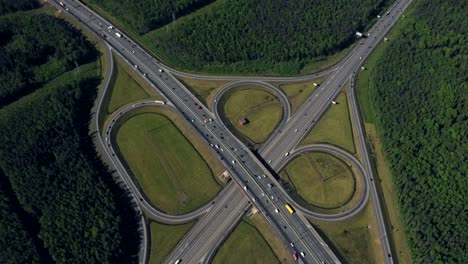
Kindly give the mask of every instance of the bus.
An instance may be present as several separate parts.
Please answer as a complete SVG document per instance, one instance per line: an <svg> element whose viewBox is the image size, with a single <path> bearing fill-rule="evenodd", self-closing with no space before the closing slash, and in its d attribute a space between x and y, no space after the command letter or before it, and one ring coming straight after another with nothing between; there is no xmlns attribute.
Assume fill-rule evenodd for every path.
<svg viewBox="0 0 468 264"><path fill-rule="evenodd" d="M295 211L290 204L286 203L285 206L291 215L292 214L295 212Z"/></svg>

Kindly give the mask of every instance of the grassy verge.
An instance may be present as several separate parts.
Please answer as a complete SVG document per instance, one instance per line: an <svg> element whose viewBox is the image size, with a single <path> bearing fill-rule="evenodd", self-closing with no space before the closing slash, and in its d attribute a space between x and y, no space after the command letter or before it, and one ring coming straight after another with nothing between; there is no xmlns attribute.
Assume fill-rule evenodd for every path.
<svg viewBox="0 0 468 264"><path fill-rule="evenodd" d="M354 48L354 44L341 51L327 57L326 57L322 60L312 62L304 66L300 71L300 75L305 75L324 70L333 66L339 62L346 57L346 55Z"/></svg>
<svg viewBox="0 0 468 264"><path fill-rule="evenodd" d="M189 212L206 203L219 191L220 187L215 180L207 164L196 150L173 123L164 115L153 113L144 113L135 116L126 121L120 128L117 135L118 147L129 166L150 200L159 208L169 213L176 214Z"/></svg>
<svg viewBox="0 0 468 264"><path fill-rule="evenodd" d="M314 143L328 143L339 146L353 153L356 153L352 128L346 94L342 92L335 101L339 104L332 105L319 121L318 123L304 139L299 145L304 145Z"/></svg>
<svg viewBox="0 0 468 264"><path fill-rule="evenodd" d="M334 157L325 153L306 153L292 160L282 171L280 175L288 184L288 188L294 191L307 202L317 207L328 209L333 209L344 205L350 201L355 192L355 178L352 171L345 163Z"/></svg>
<svg viewBox="0 0 468 264"><path fill-rule="evenodd" d="M279 262L272 250L268 244L256 228L250 224L244 221L241 221L234 231L221 247L214 258L213 263L216 264L220 263L224 264L251 263L261 263L270 264Z"/></svg>
<svg viewBox="0 0 468 264"><path fill-rule="evenodd" d="M154 222L152 222L150 226L151 232L151 250L149 262L151 264L157 264L162 263L165 257L170 254L170 253L177 244L190 229L194 223L189 223L181 225L166 225Z"/></svg>
<svg viewBox="0 0 468 264"><path fill-rule="evenodd" d="M115 64L115 77L111 86L112 88L110 96L110 100L108 106L107 112L111 113L128 103L139 100L148 98L149 94L130 76L127 70L124 66L124 63L120 57L114 56Z"/></svg>
<svg viewBox="0 0 468 264"><path fill-rule="evenodd" d="M263 237L273 251L277 258L281 263L293 263L293 260L288 250L285 245L282 241L277 235L270 224L261 213L256 213L252 217L244 219L246 222L252 224Z"/></svg>
<svg viewBox="0 0 468 264"><path fill-rule="evenodd" d="M375 170L377 172L380 182L380 188L381 192L380 197L384 197L386 213L388 214L389 227L388 231L391 235L394 245L394 250L399 263L411 263L411 257L401 221L400 213L392 180L392 176L390 172L383 153L381 143L374 124L373 108L370 96L370 91L371 81L370 76L378 61L383 56L387 43L382 41L376 48L370 57L366 61L364 65L367 69L359 73L357 81L357 88L356 92L360 110L363 117L367 141L370 147L371 155ZM406 19L401 17L387 37L391 40L401 37L401 30L406 27ZM410 5L404 16L412 16L415 5Z"/></svg>
<svg viewBox="0 0 468 264"><path fill-rule="evenodd" d="M336 222L312 221L312 223L318 230L325 242L331 242L335 250L341 258L343 258L346 263L357 263L361 264L372 263L383 263L383 256L378 229L375 218L373 215L372 203L370 201L365 209L357 215L350 219L344 221Z"/></svg>
<svg viewBox="0 0 468 264"><path fill-rule="evenodd" d="M273 82L272 84L283 90L288 97L291 104L291 110L293 114L317 88L313 83L320 83L324 81L327 77L321 77L323 78L318 78L311 81L294 83L277 83Z"/></svg>
<svg viewBox="0 0 468 264"><path fill-rule="evenodd" d="M283 110L280 101L275 96L268 92L251 86L246 85L230 91L224 95L221 104L223 107L222 115L226 121L228 127L235 130L241 138L250 143L257 146L267 140L270 135L274 130L281 120L283 114ZM247 118L249 122L243 126L238 123L241 118Z"/></svg>
<svg viewBox="0 0 468 264"><path fill-rule="evenodd" d="M206 107L211 108L212 104L213 97L218 93L218 91L228 83L228 81L203 80L194 79L178 76L176 77L193 92L196 96Z"/></svg>

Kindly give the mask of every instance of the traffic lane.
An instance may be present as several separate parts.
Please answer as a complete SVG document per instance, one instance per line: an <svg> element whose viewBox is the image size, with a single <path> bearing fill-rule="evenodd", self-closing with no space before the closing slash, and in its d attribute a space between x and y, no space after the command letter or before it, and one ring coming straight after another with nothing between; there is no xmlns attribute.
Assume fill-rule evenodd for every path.
<svg viewBox="0 0 468 264"><path fill-rule="evenodd" d="M221 210L216 210L217 214L212 214L207 221L193 239L190 239L181 245L185 248L175 254L172 260L181 259L190 263L198 263L207 255L212 247L216 244L230 231L231 223L243 215L246 209L250 206L246 197L240 192L235 192L233 199L225 202L223 206L217 207ZM224 221L227 219L233 221Z"/></svg>
<svg viewBox="0 0 468 264"><path fill-rule="evenodd" d="M194 251L199 251L201 246L206 242L204 239L206 234L214 234L208 231L216 230L216 223L220 224L217 220L222 219L232 220L225 215L236 205L243 203L247 204L247 199L237 190L237 186L231 184L230 192L219 201L208 214L197 222L184 237L168 257L168 260L184 259L184 256Z"/></svg>

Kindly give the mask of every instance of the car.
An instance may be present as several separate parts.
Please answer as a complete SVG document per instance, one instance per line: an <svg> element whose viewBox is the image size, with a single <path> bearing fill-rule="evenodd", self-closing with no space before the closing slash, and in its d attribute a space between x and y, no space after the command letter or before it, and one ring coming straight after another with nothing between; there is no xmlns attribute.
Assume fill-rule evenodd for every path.
<svg viewBox="0 0 468 264"><path fill-rule="evenodd" d="M305 253L303 252L300 253L302 257L305 257Z"/></svg>
<svg viewBox="0 0 468 264"><path fill-rule="evenodd" d="M285 156L288 156L289 154L289 152L285 153Z"/></svg>
<svg viewBox="0 0 468 264"><path fill-rule="evenodd" d="M138 68L138 66L136 65L133 66L136 68Z"/></svg>
<svg viewBox="0 0 468 264"><path fill-rule="evenodd" d="M298 131L297 127L294 132L297 132Z"/></svg>
<svg viewBox="0 0 468 264"><path fill-rule="evenodd" d="M293 258L296 262L298 259L297 254L295 251L292 255Z"/></svg>
<svg viewBox="0 0 468 264"><path fill-rule="evenodd" d="M202 106L200 105L199 104L198 109L202 109Z"/></svg>
<svg viewBox="0 0 468 264"><path fill-rule="evenodd" d="M263 178L267 178L267 175L265 174L263 174Z"/></svg>
<svg viewBox="0 0 468 264"><path fill-rule="evenodd" d="M234 160L232 160L232 164L236 164L236 161Z"/></svg>
<svg viewBox="0 0 468 264"><path fill-rule="evenodd" d="M215 145L216 149L219 149L219 145L215 144L217 145Z"/></svg>
<svg viewBox="0 0 468 264"><path fill-rule="evenodd" d="M244 185L243 188L245 190L247 190L247 186Z"/></svg>
<svg viewBox="0 0 468 264"><path fill-rule="evenodd" d="M279 211L276 207L275 209L275 213L279 213Z"/></svg>
<svg viewBox="0 0 468 264"><path fill-rule="evenodd" d="M194 122L196 120L192 119L191 118L191 122Z"/></svg>
<svg viewBox="0 0 468 264"><path fill-rule="evenodd" d="M294 245L291 241L290 246L293 247L294 247Z"/></svg>
<svg viewBox="0 0 468 264"><path fill-rule="evenodd" d="M175 261L174 264L179 264L182 260L183 259L179 259Z"/></svg>

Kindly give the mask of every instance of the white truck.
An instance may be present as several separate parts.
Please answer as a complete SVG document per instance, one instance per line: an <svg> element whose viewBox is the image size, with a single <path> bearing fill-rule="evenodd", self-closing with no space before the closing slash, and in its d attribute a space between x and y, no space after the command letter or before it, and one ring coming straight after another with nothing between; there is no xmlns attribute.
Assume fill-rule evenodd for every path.
<svg viewBox="0 0 468 264"><path fill-rule="evenodd" d="M116 32L115 35L120 38L123 36L119 33L117 32Z"/></svg>

